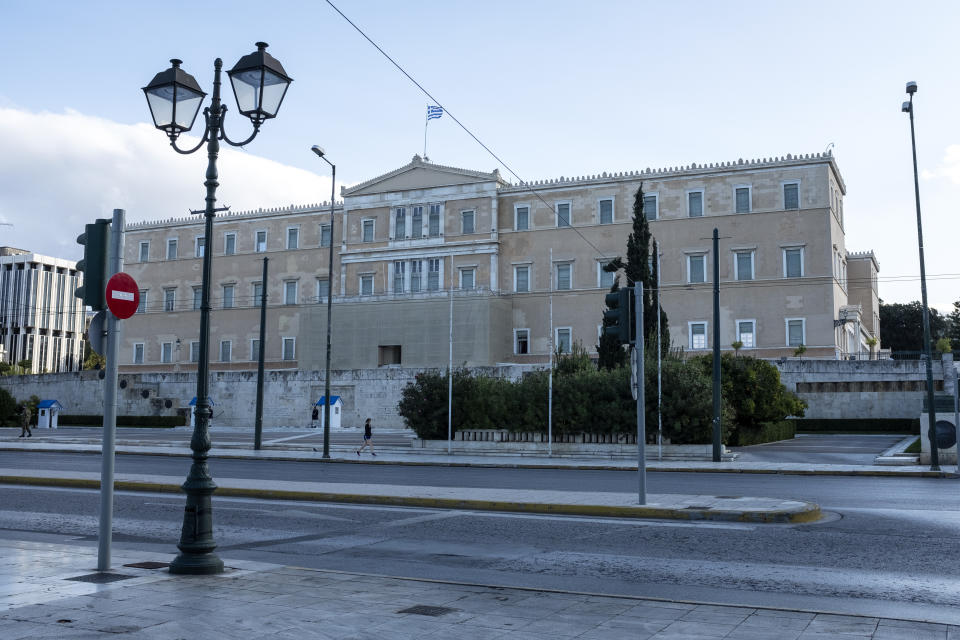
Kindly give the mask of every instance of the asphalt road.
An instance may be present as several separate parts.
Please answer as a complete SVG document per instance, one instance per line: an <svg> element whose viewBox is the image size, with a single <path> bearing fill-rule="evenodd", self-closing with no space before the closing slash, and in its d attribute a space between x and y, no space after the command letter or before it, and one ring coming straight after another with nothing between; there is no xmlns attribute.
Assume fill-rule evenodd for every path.
<svg viewBox="0 0 960 640"><path fill-rule="evenodd" d="M960 623L960 559L955 551L960 541L960 516L955 505L950 509L842 507L824 522L805 525L769 525L612 519L237 499L214 497L214 525L219 554L226 560L246 559L318 568L510 586L523 586L756 606L777 606ZM0 514L0 535L17 539L96 545L98 502L97 491L5 486ZM141 551L143 560L157 560L157 554L175 553L184 505L182 496L120 492L115 496L114 547ZM897 487L956 493L957 483L898 479L885 493L897 493ZM757 478L779 492L781 481L809 480L768 477ZM713 492L716 475L697 476L702 488ZM863 486L857 478L836 478L853 488ZM576 480L585 477L578 472L562 471Z"/></svg>

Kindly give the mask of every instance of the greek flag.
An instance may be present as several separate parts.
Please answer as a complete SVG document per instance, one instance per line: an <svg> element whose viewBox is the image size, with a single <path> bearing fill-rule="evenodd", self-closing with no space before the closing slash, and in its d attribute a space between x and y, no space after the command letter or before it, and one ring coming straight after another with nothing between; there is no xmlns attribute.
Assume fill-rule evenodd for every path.
<svg viewBox="0 0 960 640"><path fill-rule="evenodd" d="M426 113L427 120L440 118L443 114L443 108L439 106L428 106L427 109L427 115Z"/></svg>

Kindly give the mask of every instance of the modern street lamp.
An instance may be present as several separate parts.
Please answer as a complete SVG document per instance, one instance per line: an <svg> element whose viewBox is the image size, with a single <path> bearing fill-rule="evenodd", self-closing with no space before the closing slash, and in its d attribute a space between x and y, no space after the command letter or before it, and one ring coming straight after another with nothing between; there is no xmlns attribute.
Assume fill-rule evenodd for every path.
<svg viewBox="0 0 960 640"><path fill-rule="evenodd" d="M311 150L331 166L332 173L330 209L330 244L328 250L329 259L328 269L327 316L326 347L325 392L324 421L323 446L323 458L329 458L330 414L330 402L331 338L332 302L333 282L332 278L334 233L334 208L336 167L326 156L324 151L319 145L312 145Z"/></svg>
<svg viewBox="0 0 960 640"><path fill-rule="evenodd" d="M933 385L931 337L925 271L924 248L922 229L914 123L913 97L917 90L917 83L912 81L906 84L906 91L910 96L908 101L902 103L902 111L909 114L910 123L914 179L920 266L922 299L923 347L926 363L926 378L928 413L928 437L930 441L931 453L931 471L940 471L936 438L936 410Z"/></svg>
<svg viewBox="0 0 960 640"><path fill-rule="evenodd" d="M253 133L243 142L234 142L227 137L222 123L227 110L220 98L222 59L216 58L213 94L210 106L204 109L205 127L203 137L197 146L185 150L178 147L176 142L180 134L191 129L206 93L202 91L194 78L180 68L182 61L172 58L170 68L157 74L149 84L143 88L155 126L166 133L174 150L182 154L191 154L207 144L208 164L206 174L205 241L203 254L200 335L194 432L191 441L193 465L182 487L187 496L178 556L171 564L169 572L179 574L210 574L223 572L223 561L212 552L216 547L212 533L211 495L216 488L206 463L210 447L209 422L212 413L208 396L209 357L208 353L213 222L216 212L226 210L215 208L218 177L216 165L221 139L233 146L243 146L255 138L263 122L276 116L291 79L278 61L266 52L267 43L257 42L257 51L242 57L228 73L240 113L248 117L253 125Z"/></svg>

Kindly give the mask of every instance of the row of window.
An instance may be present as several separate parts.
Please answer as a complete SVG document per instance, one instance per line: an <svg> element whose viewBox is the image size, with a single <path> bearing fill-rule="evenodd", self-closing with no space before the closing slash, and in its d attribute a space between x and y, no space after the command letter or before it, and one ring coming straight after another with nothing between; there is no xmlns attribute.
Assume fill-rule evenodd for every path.
<svg viewBox="0 0 960 640"><path fill-rule="evenodd" d="M708 348L708 321L690 321L688 325L688 349L693 350L703 350ZM786 346L797 347L806 343L805 328L805 318L786 318L785 323L785 334ZM742 344L741 348L749 349L756 348L756 320L736 320L736 340ZM525 355L530 354L531 333L529 328L514 329L514 355ZM572 341L572 329L568 327L559 327L554 330L554 338L557 349L563 353L570 353ZM602 328L598 327L598 337Z"/></svg>
<svg viewBox="0 0 960 640"><path fill-rule="evenodd" d="M160 364L172 364L180 361L180 342L160 342ZM291 361L296 359L296 337L281 337L282 345L281 356L283 361ZM234 362L233 341L229 340L221 340L219 344L219 362ZM132 364L145 364L145 343L133 343ZM259 360L259 353L260 343L259 339L249 339L249 361L255 361ZM189 345L189 363L199 363L200 345L199 341L192 341Z"/></svg>
<svg viewBox="0 0 960 640"><path fill-rule="evenodd" d="M701 217L706 214L705 189L686 189L686 216L691 217ZM733 186L734 213L749 213L753 210L752 185L745 184ZM796 210L800 208L799 181L782 183L783 195L783 210ZM614 223L614 198L598 198L594 221L600 224L610 224ZM530 205L521 203L514 205L514 231L530 230ZM554 204L555 224L558 228L571 226L571 201L559 201ZM659 193L645 193L643 204L644 215L649 221L660 218ZM470 223L472 225L472 212L463 212L471 214Z"/></svg>
<svg viewBox="0 0 960 640"><path fill-rule="evenodd" d="M238 233L234 231L222 233L222 255L235 255L237 251L237 241ZM289 250L298 249L301 245L299 225L286 228L285 248ZM179 257L179 238L167 238L164 257L165 260L175 260ZM254 252L266 252L268 234L267 230L255 230L254 235ZM319 224L320 247L329 247L331 243L331 230L330 223ZM205 237L201 235L194 238L193 249L193 257L198 258L203 257L205 250ZM138 262L148 262L150 258L150 241L139 241Z"/></svg>
<svg viewBox="0 0 960 640"><path fill-rule="evenodd" d="M800 278L805 276L804 247L783 247L782 252L782 278ZM734 258L734 280L747 281L756 279L755 263L756 259L756 249L751 249L733 250ZM687 269L686 278L686 283L703 283L708 281L708 254L704 253L691 253L686 256L686 265Z"/></svg>
<svg viewBox="0 0 960 640"><path fill-rule="evenodd" d="M251 295L246 298L238 298L237 293L237 284L231 284L221 285L219 298L211 299L211 306L218 308L228 309L242 307L259 307L263 296L262 282L254 282L251 286ZM163 288L162 311L169 312L188 310L200 310L202 302L202 289L200 285L192 286L192 306L186 307L177 304L177 287ZM299 280L287 280L282 282L282 305L294 305L299 303ZM329 296L329 280L325 278L317 278L315 282L315 300L319 302ZM144 313L158 310L151 308L149 300L149 290L141 289L137 313Z"/></svg>

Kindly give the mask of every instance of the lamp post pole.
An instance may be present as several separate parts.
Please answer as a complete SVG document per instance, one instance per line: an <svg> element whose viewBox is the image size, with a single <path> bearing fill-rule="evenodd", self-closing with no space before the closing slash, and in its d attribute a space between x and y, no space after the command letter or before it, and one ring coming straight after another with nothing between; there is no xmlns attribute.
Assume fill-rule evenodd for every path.
<svg viewBox="0 0 960 640"><path fill-rule="evenodd" d="M334 219L335 183L336 167L325 155L324 149L315 144L311 150L331 166L332 173L331 182L330 217L330 242L328 250L328 281L327 304L326 352L325 369L325 394L324 417L323 448L322 458L326 459L330 458L330 417L331 391L330 386L331 354L333 271Z"/></svg>
<svg viewBox="0 0 960 640"><path fill-rule="evenodd" d="M245 141L235 142L228 137L222 124L227 108L220 102L222 59L216 58L214 65L214 85L210 106L204 110L205 129L201 141L191 149L181 149L175 144L179 135L192 128L205 94L192 76L180 69L181 60L171 60L171 68L160 73L143 89L156 127L166 133L174 150L185 155L199 150L206 143L208 165L205 177L204 242L202 269L200 332L194 433L191 438L192 464L182 488L187 496L178 554L170 566L170 572L177 574L215 574L223 571L223 561L212 552L217 547L213 537L211 497L216 488L207 465L208 453L211 447L209 423L212 412L208 395L210 290L212 272L213 222L216 212L227 209L215 207L218 182L217 162L221 139L234 146L242 146L254 140L265 120L275 117L291 80L279 62L266 52L267 43L257 42L257 51L241 58L229 72L239 112L252 120L253 132Z"/></svg>
<svg viewBox="0 0 960 640"><path fill-rule="evenodd" d="M918 177L918 171L914 125L913 97L917 90L917 82L907 82L906 90L910 97L908 102L903 102L902 111L909 113L911 137L916 210L918 234L919 258L921 281L923 334L926 371L926 389L928 409L928 434L931 450L931 471L940 471L936 435L936 409L934 395L932 365L931 334L925 272L924 246L923 239Z"/></svg>

